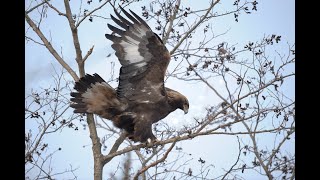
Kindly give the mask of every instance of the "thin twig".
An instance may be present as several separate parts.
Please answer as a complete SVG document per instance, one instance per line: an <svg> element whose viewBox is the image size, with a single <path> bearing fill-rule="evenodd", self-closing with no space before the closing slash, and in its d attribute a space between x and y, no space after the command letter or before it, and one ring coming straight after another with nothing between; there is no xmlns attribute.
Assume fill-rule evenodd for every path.
<svg viewBox="0 0 320 180"><path fill-rule="evenodd" d="M45 46L45 44L39 42L27 36L24 37L28 40L34 41L33 42L40 45Z"/></svg>
<svg viewBox="0 0 320 180"><path fill-rule="evenodd" d="M238 143L239 149L239 151L238 156L236 161L231 167L225 174L222 178L222 180L224 180L228 174L232 171L235 166L239 161L241 153L241 151L239 137L237 136Z"/></svg>
<svg viewBox="0 0 320 180"><path fill-rule="evenodd" d="M52 9L58 13L58 15L63 16L67 17L66 16L66 14L61 12L61 11L58 10L58 9L48 2L48 0L45 0L45 3Z"/></svg>
<svg viewBox="0 0 320 180"><path fill-rule="evenodd" d="M171 151L175 145L176 142L174 141L170 147L163 156L163 157L147 166L143 167L142 169L137 172L133 179L136 180L138 179L138 176L146 171L150 168L153 167L162 162L166 159L168 155Z"/></svg>
<svg viewBox="0 0 320 180"><path fill-rule="evenodd" d="M220 2L220 0L216 0L213 4L213 0L211 4L211 5L208 9L205 15L203 15L197 23L188 30L185 34L180 40L178 44L176 45L175 46L170 52L171 55L177 50L184 41L189 35L192 32L205 20L212 9L216 4Z"/></svg>
<svg viewBox="0 0 320 180"><path fill-rule="evenodd" d="M106 0L103 4L93 10L84 16L75 26L75 28L78 28L79 26L85 19L96 11L100 9L104 6L109 2L110 2L110 0Z"/></svg>
<svg viewBox="0 0 320 180"><path fill-rule="evenodd" d="M127 133L126 132L122 132L119 137L115 142L108 154L111 154L117 151L117 150L121 144L126 138ZM113 157L111 157L107 159L104 159L102 163L103 165L107 163L111 160L112 160Z"/></svg>
<svg viewBox="0 0 320 180"><path fill-rule="evenodd" d="M176 4L173 11L173 15L171 17L170 15L169 21L170 21L167 32L164 35L162 39L162 40L165 45L167 41L170 34L172 30L174 20L176 20L176 16L179 10L180 5L181 1L182 0L177 0Z"/></svg>
<svg viewBox="0 0 320 180"><path fill-rule="evenodd" d="M24 13L28 14L33 11L33 10L46 3L47 2L44 2L40 3L37 5L33 7L29 10Z"/></svg>
<svg viewBox="0 0 320 180"><path fill-rule="evenodd" d="M90 49L85 56L82 61L83 61L83 64L85 62L88 57L92 54L94 48L94 44Z"/></svg>

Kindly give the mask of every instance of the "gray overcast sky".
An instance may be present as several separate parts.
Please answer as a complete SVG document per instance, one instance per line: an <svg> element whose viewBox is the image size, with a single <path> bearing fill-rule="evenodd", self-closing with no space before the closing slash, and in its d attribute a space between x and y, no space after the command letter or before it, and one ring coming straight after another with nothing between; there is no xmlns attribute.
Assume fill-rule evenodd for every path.
<svg viewBox="0 0 320 180"><path fill-rule="evenodd" d="M241 14L238 23L234 21L233 15L222 18L218 18L213 23L213 27L218 34L230 29L226 35L221 36L220 40L235 44L245 45L249 41L257 41L266 35L275 34L282 36L282 40L294 45L295 39L295 0L260 0L258 6L258 11L250 15ZM50 148L54 149L60 147L64 150L55 155L54 166L58 170L64 170L70 163L74 167L80 167L76 172L79 180L92 179L93 165L92 155L88 130L81 130L77 131L66 129L61 133L52 134L47 137L47 141L50 142ZM93 23L85 22L82 28L79 32L83 54L94 44L95 48L93 53L87 63L87 73L98 73L106 80L110 72L109 60L116 62L114 54L106 60L106 56L114 51L110 48L111 43L103 36L107 31L106 21L101 21L97 19ZM233 163L237 153L237 142L234 137L218 136L211 136L198 138L176 144L182 147L185 152L193 154L196 162L198 157L206 157L206 161L216 165L219 164L228 167ZM26 43L26 52L25 56L26 62L26 93L30 92L30 88L46 87L52 82L53 66L61 69L58 64L45 48L31 42ZM182 111L177 111L169 115L166 119L173 119L173 126L178 126L184 121L188 121L194 116L200 116L205 112L203 108L215 101L220 102L218 98L211 94L207 87L199 83L195 84L170 78L165 86L176 89L184 94L189 98L190 104L190 113L184 116ZM50 29L54 45L59 51L62 46L63 57L70 63L72 68L76 69L76 65L74 59L74 51L71 36L65 20L61 21L61 17L55 15L50 16L55 13L48 11L48 23L40 27L46 32ZM183 2L195 9L205 7L208 1L190 0ZM116 168L120 157L105 166L105 175L109 174L110 170ZM227 10L233 3L233 1L223 1L216 7L221 11ZM134 10L137 14L141 14L141 5L145 5L147 1L143 1L130 6L130 9ZM288 89L288 95L294 99L294 80L285 87ZM246 179L255 179L255 173L248 173ZM294 153L294 145L290 144L286 146L289 151ZM197 92L202 95L194 97L194 86L197 86ZM36 127L31 123L26 121L26 128L31 127ZM57 6L64 10L62 3ZM285 51L287 47L280 47L281 50ZM111 12L110 7L105 17ZM103 135L103 131L99 130L100 134ZM29 34L35 34L31 31Z"/></svg>

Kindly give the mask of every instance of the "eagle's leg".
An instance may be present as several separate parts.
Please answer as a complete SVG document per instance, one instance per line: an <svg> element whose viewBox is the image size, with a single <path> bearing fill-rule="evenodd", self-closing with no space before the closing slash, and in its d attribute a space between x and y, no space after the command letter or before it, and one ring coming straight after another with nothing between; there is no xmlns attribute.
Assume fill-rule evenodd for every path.
<svg viewBox="0 0 320 180"><path fill-rule="evenodd" d="M136 114L131 112L125 112L119 115L114 118L113 119L113 124L117 127L122 129L126 131L126 137L127 137L132 140L134 140L134 119L136 118Z"/></svg>
<svg viewBox="0 0 320 180"><path fill-rule="evenodd" d="M151 121L147 121L143 119L135 119L134 126L134 142L139 141L143 143L152 142L155 140L156 140L156 138L152 132L152 125ZM150 140L150 141L148 140L149 138Z"/></svg>

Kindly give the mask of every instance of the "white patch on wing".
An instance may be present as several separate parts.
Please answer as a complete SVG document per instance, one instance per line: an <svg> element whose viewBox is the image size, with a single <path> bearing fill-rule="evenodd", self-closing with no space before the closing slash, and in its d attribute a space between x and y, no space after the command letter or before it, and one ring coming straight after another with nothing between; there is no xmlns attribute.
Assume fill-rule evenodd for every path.
<svg viewBox="0 0 320 180"><path fill-rule="evenodd" d="M136 63L144 60L144 57L141 56L138 50L140 48L136 45L134 45L124 41L121 41L120 44L124 49L125 53L125 60L131 61L129 62L132 63Z"/></svg>
<svg viewBox="0 0 320 180"><path fill-rule="evenodd" d="M141 101L141 103L149 103L151 101L148 100L144 100L146 101Z"/></svg>

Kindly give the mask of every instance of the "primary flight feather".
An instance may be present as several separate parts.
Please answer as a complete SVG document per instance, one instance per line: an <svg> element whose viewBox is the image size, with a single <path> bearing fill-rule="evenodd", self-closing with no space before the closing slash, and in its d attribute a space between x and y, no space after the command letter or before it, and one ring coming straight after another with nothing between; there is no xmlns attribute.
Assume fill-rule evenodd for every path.
<svg viewBox="0 0 320 180"><path fill-rule="evenodd" d="M123 129L127 132L127 137L134 141L145 142L149 139L153 141L157 139L152 132L152 124L164 118L170 113L178 109L180 109L187 113L189 108L189 104L187 98L178 92L164 86L164 78L167 67L170 61L170 54L158 35L154 33L144 20L130 10L131 14L120 7L127 19L122 16L115 10L117 18L111 15L111 18L120 28L107 24L112 33L110 34L105 34L105 37L113 42L112 47L116 52L115 53L121 65L120 71L118 88L116 90L106 83L98 74L86 75L76 82L74 88L77 92L71 92L71 101L73 102L70 106L74 108L74 113L93 113L107 119L111 120L116 127Z"/></svg>

